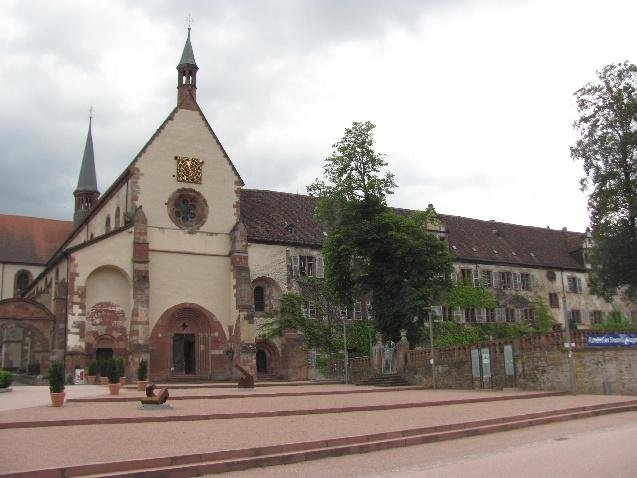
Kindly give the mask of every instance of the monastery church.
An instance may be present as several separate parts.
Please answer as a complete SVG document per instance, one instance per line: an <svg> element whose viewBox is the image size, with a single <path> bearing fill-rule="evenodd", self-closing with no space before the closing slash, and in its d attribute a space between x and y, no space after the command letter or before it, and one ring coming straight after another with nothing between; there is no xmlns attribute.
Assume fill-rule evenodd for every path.
<svg viewBox="0 0 637 478"><path fill-rule="evenodd" d="M192 379L228 379L235 375L234 362L253 372L288 379L306 379L311 372L302 335L291 331L279 339L265 340L258 337L258 324L285 291L301 291L308 277L323 277L323 260L320 254L324 233L314 217L314 199L308 196L244 188L243 180L197 104L197 67L189 33L177 69L177 105L128 166L105 192L98 192L90 122L76 190L73 222L1 214L0 221L0 368L44 375L54 359L64 360L67 372L98 358L125 357L128 377L133 377L141 358L149 361L149 378L156 380L184 377ZM443 310L444 315L462 322L517 321L532 320L531 297L542 297L559 323L567 317L586 328L614 308L637 321L637 306L618 301L610 305L587 292L589 234L522 226L439 214L438 235L447 242L456 259L456 272L464 279L494 290L499 306L494 309ZM370 304L362 302L347 314L352 321L366 318ZM304 314L316 319L316 308L310 300L304 302Z"/></svg>

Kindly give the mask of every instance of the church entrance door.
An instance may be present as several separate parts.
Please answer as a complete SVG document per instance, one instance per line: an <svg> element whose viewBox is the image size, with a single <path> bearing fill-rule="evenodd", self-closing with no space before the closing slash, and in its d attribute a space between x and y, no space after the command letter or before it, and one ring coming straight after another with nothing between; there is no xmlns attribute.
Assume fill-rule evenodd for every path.
<svg viewBox="0 0 637 478"><path fill-rule="evenodd" d="M256 355L256 361L257 373L263 373L267 372L267 356L264 350L257 350Z"/></svg>
<svg viewBox="0 0 637 478"><path fill-rule="evenodd" d="M109 360L113 358L113 349L111 348L107 348L101 347L96 349L96 360L99 361L104 361Z"/></svg>
<svg viewBox="0 0 637 478"><path fill-rule="evenodd" d="M175 374L196 374L196 357L195 334L173 334L173 366Z"/></svg>

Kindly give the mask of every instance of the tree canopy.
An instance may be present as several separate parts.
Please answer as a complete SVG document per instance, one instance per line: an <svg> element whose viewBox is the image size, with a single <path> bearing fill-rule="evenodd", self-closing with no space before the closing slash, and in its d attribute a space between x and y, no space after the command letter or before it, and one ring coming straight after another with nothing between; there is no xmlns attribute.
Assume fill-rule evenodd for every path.
<svg viewBox="0 0 637 478"><path fill-rule="evenodd" d="M388 338L398 339L401 328L407 329L413 340L418 333L419 325L412 320L416 315L422 318L425 305L431 305L449 286L449 274L451 270L451 257L444 242L428 232L427 228L433 213L399 214L387 207L386 197L396 187L393 174L384 170L387 165L382 154L374 151L373 124L354 122L340 141L333 145L334 151L325 161L323 179L318 179L308 187L308 192L317 197L317 216L328 232L323 248L325 263L325 291L332 300L350 308L352 303L365 295L371 295L373 314L377 327Z"/></svg>
<svg viewBox="0 0 637 478"><path fill-rule="evenodd" d="M598 81L586 85L574 93L579 114L574 126L580 137L571 148L571 157L583 163L585 175L581 180L582 190L589 191L588 205L594 243L591 258L592 267L591 284L594 291L608 300L619 291L623 291L628 297L637 298L637 215L637 66L626 62L618 64L610 64L597 73Z"/></svg>

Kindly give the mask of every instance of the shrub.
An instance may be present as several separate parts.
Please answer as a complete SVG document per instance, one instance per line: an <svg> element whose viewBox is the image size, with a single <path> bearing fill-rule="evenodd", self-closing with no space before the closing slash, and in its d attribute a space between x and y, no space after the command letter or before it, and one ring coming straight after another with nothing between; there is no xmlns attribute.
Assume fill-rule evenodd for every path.
<svg viewBox="0 0 637 478"><path fill-rule="evenodd" d="M59 393L64 391L65 385L65 376L64 367L61 361L54 361L51 365L49 372L49 387L51 393Z"/></svg>
<svg viewBox="0 0 637 478"><path fill-rule="evenodd" d="M125 376L125 361L123 357L116 357L115 361L119 376L121 377Z"/></svg>
<svg viewBox="0 0 637 478"><path fill-rule="evenodd" d="M111 359L107 361L107 370L108 380L110 384L114 384L119 383L119 379L120 377L117 365L114 359Z"/></svg>
<svg viewBox="0 0 637 478"><path fill-rule="evenodd" d="M148 364L146 360L145 359L141 359L138 366L137 373L137 377L139 381L145 381L147 378Z"/></svg>
<svg viewBox="0 0 637 478"><path fill-rule="evenodd" d="M14 374L8 371L0 370L0 388L8 388L12 383L14 378Z"/></svg>
<svg viewBox="0 0 637 478"><path fill-rule="evenodd" d="M98 371L98 365L97 361L94 360L90 362L88 366L88 375L91 376L96 376Z"/></svg>
<svg viewBox="0 0 637 478"><path fill-rule="evenodd" d="M108 375L108 360L99 360L98 363L99 376L102 377L107 377Z"/></svg>

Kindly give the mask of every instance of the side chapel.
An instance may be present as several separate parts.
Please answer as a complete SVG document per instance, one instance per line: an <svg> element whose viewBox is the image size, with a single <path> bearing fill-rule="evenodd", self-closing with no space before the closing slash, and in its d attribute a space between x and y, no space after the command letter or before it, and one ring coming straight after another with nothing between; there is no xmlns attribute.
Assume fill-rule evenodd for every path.
<svg viewBox="0 0 637 478"><path fill-rule="evenodd" d="M93 360L118 356L126 357L127 376L133 377L140 359L148 359L150 379L227 379L234 376L233 363L238 363L255 374L292 379L308 378L308 354L301 335L291 331L278 340L259 339L258 324L284 291L302 291L307 276L323 277L323 260L319 252L325 235L314 217L314 199L308 196L244 188L243 181L197 103L197 67L189 30L177 71L177 105L128 166L104 193L97 191L91 119L75 192L73 222L0 214L0 367L45 374L52 360L63 359L68 372ZM559 323L568 317L586 328L614 308L637 322L637 306L619 301L609 304L589 293L587 283L590 234L515 225L439 214L432 231L447 241L455 257L458 276L474 284L495 289L499 307L492 309L442 310L447 319L474 322L533 320L529 301L537 295L545 300ZM352 311L336 311L351 320L368 319L370 304L358 302ZM319 321L313 300L304 301L304 314Z"/></svg>

